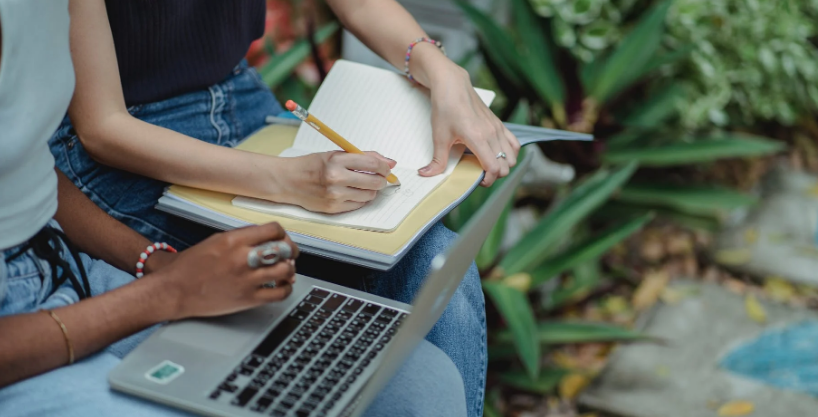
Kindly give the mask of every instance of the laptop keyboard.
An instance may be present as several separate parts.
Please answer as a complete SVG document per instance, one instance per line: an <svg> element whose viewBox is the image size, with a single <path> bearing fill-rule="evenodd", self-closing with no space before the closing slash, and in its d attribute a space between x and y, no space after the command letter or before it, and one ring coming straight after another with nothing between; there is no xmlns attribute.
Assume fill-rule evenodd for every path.
<svg viewBox="0 0 818 417"><path fill-rule="evenodd" d="M226 377L210 395L213 400L226 401L235 406L272 416L324 416L344 394L389 342L406 316L402 312L324 289L314 288L285 319L280 322L236 369Z"/></svg>

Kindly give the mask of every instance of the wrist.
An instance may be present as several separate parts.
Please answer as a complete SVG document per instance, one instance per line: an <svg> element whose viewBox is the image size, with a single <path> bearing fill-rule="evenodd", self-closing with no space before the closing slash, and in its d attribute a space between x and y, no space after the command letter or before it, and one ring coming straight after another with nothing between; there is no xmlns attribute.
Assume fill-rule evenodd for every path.
<svg viewBox="0 0 818 417"><path fill-rule="evenodd" d="M440 49L436 46L426 42L422 42L415 45L412 50L409 65L409 71L417 82L426 87L431 89L438 85L448 82L453 78L468 78L468 73L462 68L446 57Z"/></svg>
<svg viewBox="0 0 818 417"><path fill-rule="evenodd" d="M144 311L148 318L149 324L153 324L176 320L183 318L182 313L182 292L178 285L175 285L166 275L169 273L165 270L157 272L138 280L132 284L134 287L139 288L142 295L140 299L145 301L144 305L151 306Z"/></svg>
<svg viewBox="0 0 818 417"><path fill-rule="evenodd" d="M163 268L167 265L171 263L175 258L177 254L169 252L161 251L155 251L144 263L144 272L146 275L157 271Z"/></svg>

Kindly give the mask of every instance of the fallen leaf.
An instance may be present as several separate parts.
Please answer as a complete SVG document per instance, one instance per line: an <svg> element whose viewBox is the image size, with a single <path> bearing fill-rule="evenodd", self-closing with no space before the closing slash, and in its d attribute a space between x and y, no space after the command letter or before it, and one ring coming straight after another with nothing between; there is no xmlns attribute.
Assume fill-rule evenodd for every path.
<svg viewBox="0 0 818 417"><path fill-rule="evenodd" d="M694 287L666 287L662 292L660 299L665 303L670 305L674 305L689 297L696 295L699 293L698 289Z"/></svg>
<svg viewBox="0 0 818 417"><path fill-rule="evenodd" d="M744 248L737 249L725 249L716 252L714 257L717 262L724 265L735 266L746 264L751 260L752 256L751 250Z"/></svg>
<svg viewBox="0 0 818 417"><path fill-rule="evenodd" d="M651 262L657 262L662 259L665 255L665 251L661 239L657 236L646 237L641 246L640 251L641 257L645 260Z"/></svg>
<svg viewBox="0 0 818 417"><path fill-rule="evenodd" d="M762 306L757 299L754 294L748 294L745 299L745 308L748 316L753 320L757 322L762 324L766 323L767 319L767 315L765 310Z"/></svg>
<svg viewBox="0 0 818 417"><path fill-rule="evenodd" d="M685 255L693 253L693 242L691 237L686 233L678 233L673 235L672 235L666 239L665 245L667 253L671 255Z"/></svg>
<svg viewBox="0 0 818 417"><path fill-rule="evenodd" d="M664 271L654 271L646 274L642 282L635 291L632 298L633 307L638 311L644 310L654 305L670 280L669 274Z"/></svg>
<svg viewBox="0 0 818 417"><path fill-rule="evenodd" d="M609 296L604 302L603 307L608 314L612 315L616 315L628 312L630 310L630 306L624 297L620 296Z"/></svg>
<svg viewBox="0 0 818 417"><path fill-rule="evenodd" d="M514 274L503 279L503 283L507 286L514 288L520 291L520 292L527 293L530 288L532 279L529 273L522 272L520 273Z"/></svg>
<svg viewBox="0 0 818 417"><path fill-rule="evenodd" d="M754 228L747 228L744 232L744 241L748 244L753 244L757 242L758 240L758 235L759 237L758 231Z"/></svg>
<svg viewBox="0 0 818 417"><path fill-rule="evenodd" d="M574 373L564 376L559 384L559 393L561 398L568 400L572 400L577 397L580 392L591 382L588 376L581 374Z"/></svg>
<svg viewBox="0 0 818 417"><path fill-rule="evenodd" d="M561 351L556 351L552 356L552 360L554 364L561 368L568 369L574 369L578 368L578 363L576 358L568 355Z"/></svg>
<svg viewBox="0 0 818 417"><path fill-rule="evenodd" d="M787 281L779 277L768 277L764 285L764 292L773 300L779 302L790 302L796 293L795 287Z"/></svg>
<svg viewBox="0 0 818 417"><path fill-rule="evenodd" d="M733 401L727 403L723 405L718 409L717 413L719 417L735 417L748 416L754 412L754 403L747 401Z"/></svg>

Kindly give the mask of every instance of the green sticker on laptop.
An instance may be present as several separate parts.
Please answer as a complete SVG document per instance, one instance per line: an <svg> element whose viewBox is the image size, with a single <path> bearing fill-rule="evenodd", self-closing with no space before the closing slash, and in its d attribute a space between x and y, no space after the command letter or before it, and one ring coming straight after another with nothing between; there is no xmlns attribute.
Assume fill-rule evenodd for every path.
<svg viewBox="0 0 818 417"><path fill-rule="evenodd" d="M161 384L167 384L185 372L183 367L168 360L165 360L147 372L144 376L149 380Z"/></svg>

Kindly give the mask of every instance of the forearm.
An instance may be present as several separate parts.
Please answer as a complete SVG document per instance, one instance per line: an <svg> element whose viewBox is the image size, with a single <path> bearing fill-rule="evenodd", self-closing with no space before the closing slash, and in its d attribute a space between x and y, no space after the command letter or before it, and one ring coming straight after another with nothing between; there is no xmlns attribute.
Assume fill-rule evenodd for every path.
<svg viewBox="0 0 818 417"><path fill-rule="evenodd" d="M66 327L74 350L75 361L85 357L125 337L157 323L173 319L176 312L173 296L162 288L158 278L146 278L115 290L54 311ZM37 375L67 364L68 352L64 336L58 324L48 315L40 312L0 318L0 387Z"/></svg>
<svg viewBox="0 0 818 417"><path fill-rule="evenodd" d="M410 43L419 38L428 36L411 15L399 4L393 0L327 0L329 4L346 28L371 49L398 69L403 70L406 50ZM435 88L436 80L445 78L452 75L462 76L466 73L445 56L433 45L426 43L420 43L413 50L410 62L410 71L417 82L429 88Z"/></svg>
<svg viewBox="0 0 818 417"><path fill-rule="evenodd" d="M105 115L98 115L83 121L77 119L76 128L85 148L94 159L103 164L165 182L216 191L272 199L281 193L282 188L277 181L276 169L287 164L286 160L210 144L170 130L144 122L131 116L126 112Z"/></svg>
<svg viewBox="0 0 818 417"><path fill-rule="evenodd" d="M55 217L69 238L81 251L126 271L132 271L138 256L150 243L147 239L110 216L92 202L60 171L56 169L58 177L58 209Z"/></svg>

